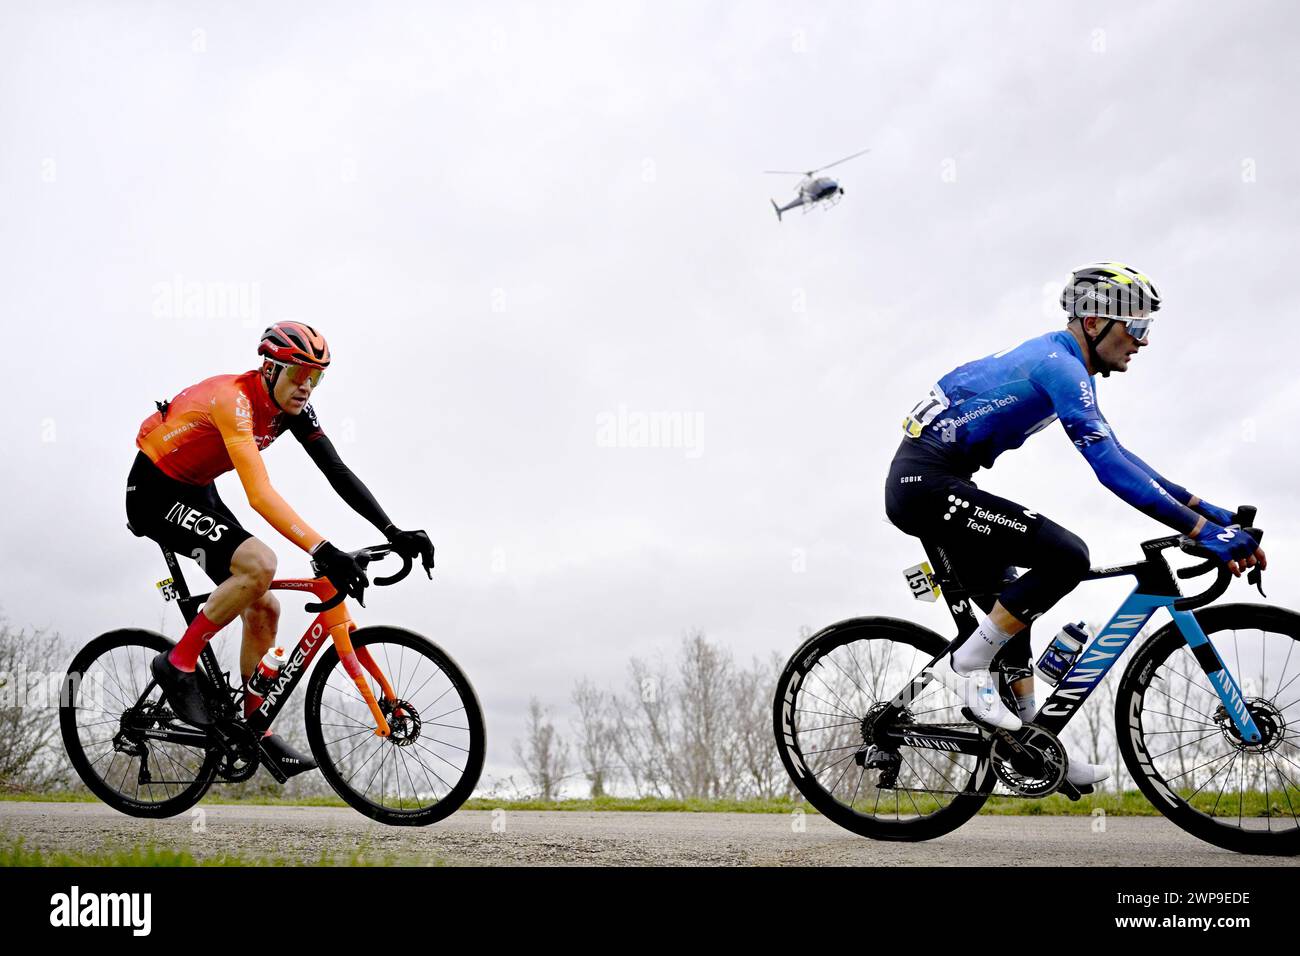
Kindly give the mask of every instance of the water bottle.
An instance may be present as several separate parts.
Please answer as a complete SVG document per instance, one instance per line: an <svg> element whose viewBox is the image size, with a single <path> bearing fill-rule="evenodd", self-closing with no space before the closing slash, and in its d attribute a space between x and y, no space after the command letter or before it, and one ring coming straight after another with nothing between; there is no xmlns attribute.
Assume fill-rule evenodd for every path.
<svg viewBox="0 0 1300 956"><path fill-rule="evenodd" d="M1053 686L1058 684L1076 661L1089 638L1082 622L1075 624L1067 623L1049 644L1037 662L1037 668L1047 682Z"/></svg>
<svg viewBox="0 0 1300 956"><path fill-rule="evenodd" d="M267 693L275 683L281 668L287 659L287 653L283 648L275 647L268 650L249 679L247 685L247 700L245 708L246 714L259 706Z"/></svg>

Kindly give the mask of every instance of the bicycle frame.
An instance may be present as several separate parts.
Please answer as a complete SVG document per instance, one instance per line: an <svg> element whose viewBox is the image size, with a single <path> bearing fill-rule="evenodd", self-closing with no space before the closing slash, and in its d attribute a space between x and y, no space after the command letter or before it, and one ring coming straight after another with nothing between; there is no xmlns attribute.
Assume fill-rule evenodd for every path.
<svg viewBox="0 0 1300 956"><path fill-rule="evenodd" d="M1058 735L1101 682L1135 637L1160 608L1166 608L1194 656L1215 689L1243 739L1252 744L1263 738L1249 711L1239 685L1191 610L1178 606L1186 602L1162 551L1179 546L1179 535L1142 542L1145 558L1134 564L1090 570L1083 580L1097 580L1123 576L1135 576L1137 584L1103 629L1088 644L1039 710L1033 724ZM943 547L923 542L937 583L958 628L958 636L945 650L946 654L970 636L978 625L973 603L975 595L962 586ZM972 753L977 743L970 732L913 725L914 730L890 728L884 736L897 738L897 742ZM917 697L928 682L923 669L890 704L900 710Z"/></svg>
<svg viewBox="0 0 1300 956"><path fill-rule="evenodd" d="M375 720L375 735L382 737L390 737L390 726L365 677L366 672L375 677L388 701L397 700L393 688L366 648L353 648L350 633L357 628L344 602L335 607L318 613L306 630L257 709L247 720L247 726L259 736L268 729L320 650L326 645L326 637L332 640L345 670L352 679ZM176 555L164 547L163 552L169 568L178 605L187 623L191 622L210 593L190 595ZM326 578L310 579L275 579L270 586L271 590L306 591L325 602L338 593ZM209 645L201 652L209 673L216 679L222 675L215 654Z"/></svg>

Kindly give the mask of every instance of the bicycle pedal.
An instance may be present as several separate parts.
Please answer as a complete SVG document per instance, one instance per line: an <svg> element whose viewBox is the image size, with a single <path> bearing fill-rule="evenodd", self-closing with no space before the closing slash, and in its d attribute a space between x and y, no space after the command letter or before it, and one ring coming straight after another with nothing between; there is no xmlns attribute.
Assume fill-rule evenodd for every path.
<svg viewBox="0 0 1300 956"><path fill-rule="evenodd" d="M285 784L289 778L279 767L275 760L269 755L259 741L257 744L257 750L260 764L281 785Z"/></svg>

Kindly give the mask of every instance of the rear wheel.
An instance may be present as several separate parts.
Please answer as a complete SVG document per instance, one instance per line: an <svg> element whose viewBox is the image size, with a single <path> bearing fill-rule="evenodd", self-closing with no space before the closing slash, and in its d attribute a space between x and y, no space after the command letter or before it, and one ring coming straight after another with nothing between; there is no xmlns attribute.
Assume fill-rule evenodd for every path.
<svg viewBox="0 0 1300 956"><path fill-rule="evenodd" d="M1216 690L1173 622L1165 626L1137 650L1122 679L1115 702L1120 752L1140 789L1161 812L1187 832L1225 849L1251 854L1296 855L1300 847L1300 613L1261 605L1220 605L1195 612L1198 621L1240 687L1244 703L1264 736L1257 744L1243 741Z"/></svg>
<svg viewBox="0 0 1300 956"><path fill-rule="evenodd" d="M91 641L76 655L65 678L60 697L60 728L69 759L86 786L107 804L124 813L140 817L168 817L182 812L201 800L211 783L221 755L208 746L206 735L175 718L152 677L149 664L158 653L174 646L161 634L137 629L122 629L106 633Z"/></svg>
<svg viewBox="0 0 1300 956"><path fill-rule="evenodd" d="M397 627L358 628L350 637L355 650L365 650L391 684L396 700L387 700L377 679L362 671L393 732L387 739L374 735L375 720L351 676L346 671L334 645L318 658L308 687L305 720L312 751L324 776L347 803L370 818L393 825L426 825L441 820L459 808L476 787L485 756L485 733L481 707L467 678L447 654L422 636Z"/></svg>
<svg viewBox="0 0 1300 956"><path fill-rule="evenodd" d="M854 758L868 740L870 720L949 644L942 636L905 620L872 616L837 623L810 637L789 661L779 679L774 705L774 728L778 749L788 774L808 802L829 819L855 833L875 839L909 841L928 840L951 832L977 814L995 783L987 757L905 746L898 747L897 776L892 786L880 786L884 771L866 769ZM903 713L922 724L947 724L972 729L960 714L960 701L936 681L931 681Z"/></svg>

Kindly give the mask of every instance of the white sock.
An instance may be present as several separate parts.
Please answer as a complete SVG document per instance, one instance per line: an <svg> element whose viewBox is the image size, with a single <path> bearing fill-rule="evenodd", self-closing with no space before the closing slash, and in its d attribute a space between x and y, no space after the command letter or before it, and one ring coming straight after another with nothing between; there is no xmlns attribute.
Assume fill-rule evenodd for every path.
<svg viewBox="0 0 1300 956"><path fill-rule="evenodd" d="M986 616L973 633L952 655L952 664L956 673L964 675L978 669L987 669L996 653L1012 636L993 623L990 617Z"/></svg>

